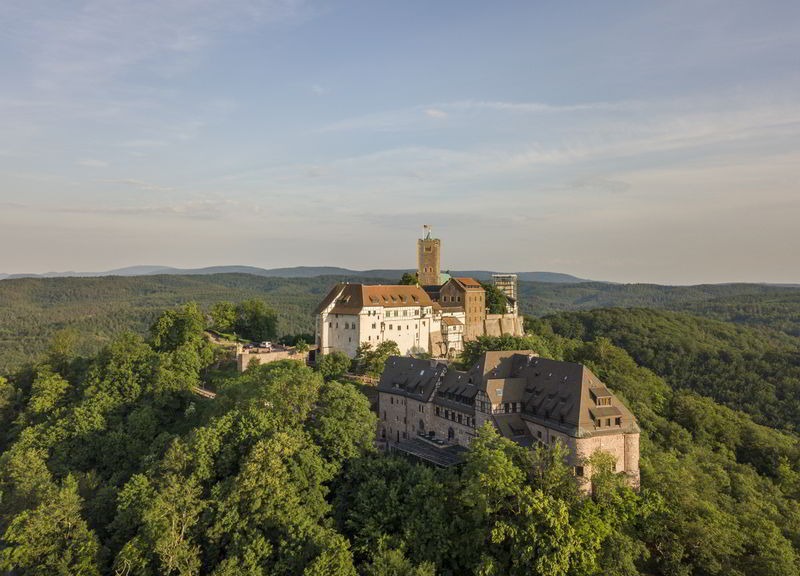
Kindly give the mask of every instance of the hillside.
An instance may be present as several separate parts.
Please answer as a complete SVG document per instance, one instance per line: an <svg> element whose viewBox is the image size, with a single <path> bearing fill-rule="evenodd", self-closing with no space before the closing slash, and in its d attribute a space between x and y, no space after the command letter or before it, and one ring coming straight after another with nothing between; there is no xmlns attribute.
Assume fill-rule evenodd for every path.
<svg viewBox="0 0 800 576"><path fill-rule="evenodd" d="M583 312L572 312L553 315L530 323L535 330L550 329L560 336L588 341L606 338L629 353L637 363L654 371L676 389L688 389L712 398L722 404L749 414L759 423L796 432L800 423L800 339L777 332L692 316L685 313L647 309L604 308Z"/></svg>
<svg viewBox="0 0 800 576"><path fill-rule="evenodd" d="M800 564L800 456L797 435L756 425L748 415L669 384L605 339L587 342L560 336L546 329L558 316L539 324L540 332L510 346L534 349L544 356L584 363L632 408L641 428L641 492L633 492L602 455L594 461L593 495L582 496L572 469L564 465L562 444L528 449L499 436L490 425L478 430L461 468L441 469L374 452L376 418L366 398L352 384L328 381L299 362L283 361L224 378L213 401L190 393L212 371L215 354L203 336L202 314L189 307L178 313L189 323L158 322L158 332L169 331L170 338L118 337L97 356L52 355L45 364L0 379L0 571L9 574L241 574L291 576L449 576L477 574L520 576L669 576L683 575L796 576ZM630 331L629 347L647 346L647 331ZM677 330L685 315L674 315Z"/></svg>
<svg viewBox="0 0 800 576"><path fill-rule="evenodd" d="M73 328L79 332L81 353L91 353L126 329L142 334L162 308L194 300L206 308L214 302L222 300L240 301L251 298L263 298L279 312L279 334L313 333L312 310L335 282L347 280L376 283L397 281L396 276L383 279L346 276L327 276L304 278L277 278L247 274L215 274L211 275L166 275L125 277L69 278L29 278L0 281L0 373L35 357L43 351L55 332L64 328ZM608 306L687 309L696 314L705 314L754 326L765 326L796 334L800 332L800 289L771 287L749 284L678 287L647 285L619 285L600 283L563 284L520 282L521 312L535 317L562 311L579 310Z"/></svg>
<svg viewBox="0 0 800 576"><path fill-rule="evenodd" d="M40 274L16 274L0 273L0 279L82 277L126 276L175 275L247 274L270 277L293 278L309 278L321 276L340 276L379 279L392 278L400 278L403 273L415 271L410 269L378 269L357 271L339 267L323 266L302 266L266 269L252 266L233 265L186 269L163 266L141 265L116 269L104 272L52 272ZM576 283L589 281L568 274L549 272L519 272L519 279L523 281L554 283ZM454 270L450 273L455 276L468 276L483 280L490 280L494 272L486 270L470 270L466 271Z"/></svg>

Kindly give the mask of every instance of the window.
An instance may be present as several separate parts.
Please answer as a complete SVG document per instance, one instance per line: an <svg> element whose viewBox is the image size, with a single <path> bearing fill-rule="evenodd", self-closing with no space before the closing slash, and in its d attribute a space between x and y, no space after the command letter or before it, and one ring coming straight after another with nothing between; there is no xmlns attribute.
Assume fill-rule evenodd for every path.
<svg viewBox="0 0 800 576"><path fill-rule="evenodd" d="M606 426L611 426L611 420L612 419L608 418L606 420Z"/></svg>
<svg viewBox="0 0 800 576"><path fill-rule="evenodd" d="M391 324L389 324L389 329L391 330L393 329L393 325Z"/></svg>
<svg viewBox="0 0 800 576"><path fill-rule="evenodd" d="M538 432L537 430L537 436L539 440L540 438L540 441L542 437L542 433L540 429Z"/></svg>
<svg viewBox="0 0 800 576"><path fill-rule="evenodd" d="M509 413L510 409L509 407L509 403L504 403L503 405L504 411L505 413Z"/></svg>
<svg viewBox="0 0 800 576"><path fill-rule="evenodd" d="M597 419L595 423L596 427L601 427L601 420L599 419Z"/></svg>
<svg viewBox="0 0 800 576"><path fill-rule="evenodd" d="M578 477L583 477L584 475L584 471L583 466L576 466L575 469L575 475Z"/></svg>
<svg viewBox="0 0 800 576"><path fill-rule="evenodd" d="M329 328L332 328L333 327L333 323L331 322L329 322Z"/></svg>
<svg viewBox="0 0 800 576"><path fill-rule="evenodd" d="M621 417L616 417L615 420L615 425L617 426L621 426L622 422L621 421Z"/></svg>
<svg viewBox="0 0 800 576"><path fill-rule="evenodd" d="M437 405L437 407L435 407L435 414L436 416L440 416L440 409Z"/></svg>
<svg viewBox="0 0 800 576"><path fill-rule="evenodd" d="M462 415L459 413L457 416L457 421L460 425L462 422Z"/></svg>

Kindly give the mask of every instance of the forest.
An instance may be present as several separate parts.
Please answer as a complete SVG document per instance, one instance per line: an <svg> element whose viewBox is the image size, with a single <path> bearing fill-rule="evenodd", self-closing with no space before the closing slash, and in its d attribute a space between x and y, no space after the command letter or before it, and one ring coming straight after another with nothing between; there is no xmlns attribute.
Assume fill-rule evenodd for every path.
<svg viewBox="0 0 800 576"><path fill-rule="evenodd" d="M95 354L122 332L132 331L145 337L149 325L165 308L193 301L208 311L214 302L225 300L235 303L253 299L265 299L277 312L277 331L279 336L313 333L312 310L336 282L395 283L399 278L388 279L335 276L322 276L307 278L279 278L240 274L213 274L189 276L170 275L82 278L32 278L0 280L0 375L42 355L54 334L65 329L74 329L78 336L78 350L85 355ZM519 282L521 313L535 317L561 312L606 307L641 307L676 310L757 328L767 328L800 336L800 288L742 284L675 287L640 284L628 285L595 282L572 284Z"/></svg>
<svg viewBox="0 0 800 576"><path fill-rule="evenodd" d="M755 345L753 329L663 312L631 311L557 314L529 322L530 334L522 338L483 338L469 345L460 361L468 363L485 349L532 349L543 356L585 363L631 408L641 426L641 491L628 489L599 453L592 497L583 497L559 450L526 449L498 436L490 427L479 431L462 466L452 469L431 468L374 451L375 417L361 388L341 378L341 370L319 372L292 360L255 367L240 375L219 376L221 353L202 335L208 321L205 305L191 303L160 310L142 334L121 332L94 354L83 354L72 341L56 338L47 344L39 360L7 372L0 385L0 570L10 574L221 575L566 575L796 575L800 569L800 457L797 434L789 418L770 428L755 421L773 410L768 398L751 413L735 409L727 374L690 358L688 366L707 370L704 377L684 383L673 369L676 358L658 356L659 332L685 346L673 352L676 357L737 351L741 354L768 354L773 348L789 350L793 337L774 333L776 340ZM193 395L190 389L211 379L217 387L214 400Z"/></svg>

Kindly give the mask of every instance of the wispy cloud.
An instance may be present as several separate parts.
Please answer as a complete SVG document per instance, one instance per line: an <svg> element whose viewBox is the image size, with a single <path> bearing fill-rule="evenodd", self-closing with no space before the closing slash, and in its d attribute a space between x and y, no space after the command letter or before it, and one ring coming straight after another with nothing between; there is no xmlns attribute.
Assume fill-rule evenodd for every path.
<svg viewBox="0 0 800 576"><path fill-rule="evenodd" d="M16 202L8 202L4 201L0 203L0 207L6 209L26 209L30 208L30 205L24 203Z"/></svg>
<svg viewBox="0 0 800 576"><path fill-rule="evenodd" d="M84 167L95 168L104 168L109 166L109 163L105 161L93 158L85 158L77 161L76 164Z"/></svg>
<svg viewBox="0 0 800 576"><path fill-rule="evenodd" d="M195 0L121 0L111 3L101 0L85 0L60 7L52 4L32 3L25 0L12 0L4 4L6 31L14 35L21 44L27 44L27 53L32 55L33 70L39 87L60 90L66 87L95 85L123 73L133 65L144 65L157 76L173 76L195 66L191 56L206 49L220 31L234 31L299 17L306 4L300 0Z"/></svg>
<svg viewBox="0 0 800 576"><path fill-rule="evenodd" d="M535 102L458 100L450 102L440 102L367 114L342 120L322 128L322 132L349 131L380 131L422 129L426 127L424 118L442 119L454 115L463 115L473 113L510 113L532 115L553 115L588 112L615 111L625 110L630 112L643 107L644 103L633 101L588 103L569 105L554 105L546 103Z"/></svg>
<svg viewBox="0 0 800 576"><path fill-rule="evenodd" d="M448 116L447 112L437 108L428 108L424 110L426 115L432 118L444 119Z"/></svg>
<svg viewBox="0 0 800 576"><path fill-rule="evenodd" d="M168 203L160 203L120 206L116 205L90 205L56 206L50 207L49 211L74 214L99 215L166 217L207 220L213 220L225 218L233 211L241 208L241 203L237 200L200 198ZM263 208L259 205L248 206L248 213L260 213Z"/></svg>
<svg viewBox="0 0 800 576"><path fill-rule="evenodd" d="M121 185L143 191L168 192L176 190L176 188L171 186L163 186L136 179L98 179L97 182L111 184Z"/></svg>
<svg viewBox="0 0 800 576"><path fill-rule="evenodd" d="M162 147L167 146L167 142L163 140L143 139L136 139L134 140L129 140L119 143L119 147L130 148L158 148Z"/></svg>

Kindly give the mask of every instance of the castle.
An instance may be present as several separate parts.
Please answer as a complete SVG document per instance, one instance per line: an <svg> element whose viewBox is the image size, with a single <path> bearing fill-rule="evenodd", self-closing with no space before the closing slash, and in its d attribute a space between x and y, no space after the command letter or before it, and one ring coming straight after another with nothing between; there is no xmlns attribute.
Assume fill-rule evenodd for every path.
<svg viewBox="0 0 800 576"><path fill-rule="evenodd" d="M365 343L375 346L387 340L396 342L402 354L414 354L425 353L438 358L455 358L463 349L463 343L483 335L523 335L523 322L518 313L516 274L497 275L493 278L495 286L506 295L507 307L502 313L487 313L485 291L482 285L472 278L454 278L441 272L441 239L433 238L430 226L425 226L423 236L417 243L417 285L367 285L355 283L338 283L327 295L315 310L317 351L322 355L338 350L353 358L360 344Z"/></svg>
<svg viewBox="0 0 800 576"><path fill-rule="evenodd" d="M353 358L363 342L375 346L387 340L396 342L402 355L388 358L378 386L378 444L385 450L401 453L437 466L448 466L460 463L464 452L480 427L489 422L499 434L523 446L564 444L569 450L568 463L586 491L591 491L592 468L589 459L597 450L611 455L615 472L624 474L633 487L639 486L639 428L633 415L585 365L541 358L531 351L484 352L477 364L465 371L455 369L449 360L461 353L464 343L483 335L523 335L522 320L518 312L518 291L516 274L494 274L492 285L506 295L506 310L491 315L487 310L485 287L472 278L454 277L441 272L440 257L442 244L426 225L422 238L417 240L417 283L413 285L371 285L340 283L331 290L316 309L316 344L320 355L340 351ZM433 359L414 358L425 352Z"/></svg>
<svg viewBox="0 0 800 576"><path fill-rule="evenodd" d="M589 459L599 449L613 457L613 471L623 474L634 489L639 487L639 428L632 414L587 367L580 364L540 358L531 351L485 351L477 364L467 371L456 370L447 362L395 356L388 358L378 388L379 431L378 441L382 448L444 467L459 463L463 453L481 426L488 422L503 436L523 446L564 444L569 450L568 462L585 491L591 491L592 468Z"/></svg>

